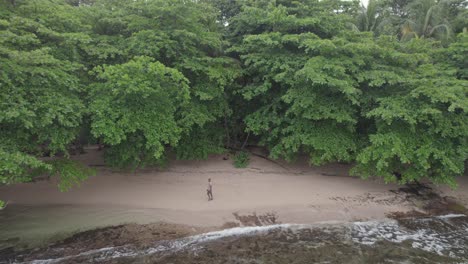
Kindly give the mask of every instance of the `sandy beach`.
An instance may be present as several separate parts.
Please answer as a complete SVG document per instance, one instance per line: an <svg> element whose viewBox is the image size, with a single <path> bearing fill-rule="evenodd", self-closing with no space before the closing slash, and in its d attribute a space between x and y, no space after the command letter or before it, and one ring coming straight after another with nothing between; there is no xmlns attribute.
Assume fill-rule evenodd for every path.
<svg viewBox="0 0 468 264"><path fill-rule="evenodd" d="M244 169L235 169L231 155L214 155L203 161L171 161L166 169L148 168L130 172L118 171L105 166L101 151L90 147L85 154L72 157L98 170L95 175L67 192L59 192L56 179L52 179L0 187L0 199L10 202L8 207L0 213L0 263L55 259L68 264L68 258L74 259L75 263L95 262L95 258L110 259L108 263L127 263L128 259L118 262L113 256L135 255L134 263L190 263L195 257L202 263L228 263L231 256L243 256L247 259L273 257L272 263L289 263L297 258L297 254L277 256L273 253L287 245L295 248L305 260L296 263L305 263L320 256L331 256L329 246L317 249L317 245L334 245L340 250L349 250L342 256L337 256L336 262L341 263L351 257L355 257L354 263L362 263L361 259L369 259L368 263L376 263L388 257L387 246L396 250L394 258L399 259L401 247L405 250L414 250L416 258L430 259L438 263L447 261L437 254L396 243L376 247L357 243L356 230L361 230L367 239L381 239L368 237L377 234L389 237L413 230L395 226L391 219L402 219L417 227L409 237L434 231L417 228L426 227L427 221L433 221L434 228L441 225L439 217L459 217L465 215L468 202L468 176L460 177L458 189L452 190L445 186L426 185L418 194L412 194L411 187L386 184L379 178L365 180L347 175L350 165L334 164L323 166L309 166L305 160L289 164L252 156L249 166ZM199 242L215 250L193 255L194 250L179 251L178 245L186 243L195 235L210 237L212 232L229 233L238 230L239 236L221 237L211 245L194 238L193 245L196 249ZM461 223L450 224L458 231L439 231L417 240L424 246L427 239L442 237L440 241L428 241L428 245L442 245L448 239L455 242L463 244L465 235L457 230L464 230L466 216ZM242 235L253 227L273 228L285 226L284 230L271 237L259 235L249 238ZM208 201L206 191L208 177L212 179L214 200ZM158 249L163 245L167 250L153 256L144 252ZM291 233L295 226L307 226L310 230ZM303 243L313 243L314 252ZM381 225L382 230L376 232L375 225ZM217 255L209 252L225 252ZM418 217L427 218L417 222ZM453 232L461 237L452 237Z"/></svg>
<svg viewBox="0 0 468 264"><path fill-rule="evenodd" d="M252 155L250 165L244 169L233 168L232 159L229 155L216 155L202 161L171 161L166 169L142 169L135 172L120 172L103 166L102 152L90 147L85 154L72 157L97 169L97 174L67 192L60 192L56 186L56 179L0 187L0 199L9 201L10 205L27 205L33 207L63 205L79 208L94 208L94 210L114 210L114 216L124 215L128 212L133 212L127 217L114 217L101 224L118 224L118 222L131 222L144 223L161 221L198 226L219 226L229 222L238 222L238 215L263 214L269 213L274 214L277 222L286 223L311 223L327 221L348 221L382 219L390 212L414 210L415 206L393 192L401 186L394 184L386 184L380 179L363 180L348 175L349 165L336 164L318 167L309 166L305 160L289 164L281 162L274 162ZM458 181L459 185L456 191L444 186L431 186L443 196L452 196L466 206L468 202L468 177L460 177ZM207 201L206 187L208 178L212 178L214 201Z"/></svg>

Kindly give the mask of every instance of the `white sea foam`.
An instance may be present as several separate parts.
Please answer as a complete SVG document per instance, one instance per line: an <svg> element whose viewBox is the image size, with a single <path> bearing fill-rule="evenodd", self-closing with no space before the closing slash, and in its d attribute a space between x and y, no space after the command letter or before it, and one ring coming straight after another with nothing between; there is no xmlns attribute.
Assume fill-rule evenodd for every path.
<svg viewBox="0 0 468 264"><path fill-rule="evenodd" d="M396 243L400 243L404 241L412 241L412 247L426 251L436 253L440 255L451 255L464 254L468 235L468 229L461 229L443 232L438 231L428 228L419 228L416 230L409 230L401 227L397 221L392 220L385 222L378 222L374 221L366 222L357 222L352 224L352 241L367 245L372 245L379 241L385 240ZM466 215L460 214L448 214L450 215L438 216L434 218L439 219L448 225L452 225L448 221L453 218L466 217ZM433 218L425 218L414 221L427 222L434 221Z"/></svg>
<svg viewBox="0 0 468 264"><path fill-rule="evenodd" d="M452 219L467 216L456 214L452 214L439 217L415 220L417 228L413 230L402 227L396 220L378 221L358 222L347 224L320 224L310 225L288 224L281 224L266 226L244 227L239 227L200 234L184 238L172 240L158 241L151 247L141 250L137 249L131 245L116 247L111 247L88 251L77 255L54 259L42 260L36 260L29 263L42 264L65 263L69 260L83 257L92 256L95 261L101 261L125 257L141 257L159 253L163 254L167 252L173 254L185 250L190 250L195 253L207 243L230 237L253 236L272 231L279 232L289 230L300 232L304 229L313 229L318 228L325 232L335 232L331 229L328 231L327 226L335 226L342 227L345 232L349 232L353 242L365 245L374 245L376 242L384 240L395 243L400 243L404 241L412 241L411 246L414 248L436 253L440 255L447 255L453 257L462 256L466 256L468 229L463 226L456 226L451 224ZM430 229L432 220L443 226L446 225L448 229L441 231ZM449 228L456 228L452 230Z"/></svg>
<svg viewBox="0 0 468 264"><path fill-rule="evenodd" d="M239 227L217 231L210 232L170 241L168 240L159 242L153 247L143 250L136 250L127 246L102 248L81 253L77 255L54 259L40 260L35 260L29 263L34 264L50 264L59 263L70 259L92 255L96 255L100 256L94 259L98 261L124 257L145 256L164 251L169 251L174 252L188 248L198 244L228 237L238 236L253 235L271 230L280 229L287 229L295 226L300 227L304 225L280 224L275 225L246 227Z"/></svg>
<svg viewBox="0 0 468 264"><path fill-rule="evenodd" d="M468 217L464 214L446 214L448 215L436 216L436 218L443 219L457 218L462 217Z"/></svg>

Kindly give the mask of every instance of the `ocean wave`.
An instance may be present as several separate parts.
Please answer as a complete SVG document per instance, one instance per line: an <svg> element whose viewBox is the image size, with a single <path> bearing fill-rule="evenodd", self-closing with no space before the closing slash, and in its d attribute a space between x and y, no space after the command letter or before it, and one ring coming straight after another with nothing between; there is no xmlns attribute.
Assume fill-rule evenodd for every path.
<svg viewBox="0 0 468 264"><path fill-rule="evenodd" d="M159 254L176 254L182 251L194 252L220 240L231 238L250 237L276 234L273 239L286 235L297 234L311 234L319 229L323 234L330 234L330 237L345 237L353 242L355 246L362 245L376 247L380 241L395 243L401 243L409 240L409 245L413 248L457 259L468 260L468 222L465 215L452 214L428 218L404 220L408 222L399 222L395 220L359 222L340 224L323 223L306 225L302 224L279 224L264 226L239 227L200 234L178 239L157 241L150 247L143 249L139 249L132 245L128 245L116 247L108 247L84 252L76 255L53 259L37 260L26 263L39 264L65 263L71 260L82 260L91 259L96 262L121 258L136 258ZM321 246L321 239L327 239L323 237L317 237L312 240L307 241L308 246Z"/></svg>

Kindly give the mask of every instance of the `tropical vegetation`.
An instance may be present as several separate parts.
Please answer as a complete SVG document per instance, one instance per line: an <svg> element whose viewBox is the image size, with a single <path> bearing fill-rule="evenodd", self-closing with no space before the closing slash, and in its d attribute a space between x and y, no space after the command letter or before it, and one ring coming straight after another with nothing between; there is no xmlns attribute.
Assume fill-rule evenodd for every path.
<svg viewBox="0 0 468 264"><path fill-rule="evenodd" d="M352 173L361 177L378 176L389 182L407 183L424 179L454 186L456 176L463 175L468 157L468 2L459 0L371 0L366 7L356 1L330 0L133 0L1 0L0 5L0 185L30 181L39 174L59 175L60 188L65 191L94 172L69 158L87 144L103 144L107 165L121 168L135 168L162 164L170 158L187 159L205 159L210 154L254 145L264 147L274 159L283 158L289 160L305 155L316 165L337 162L353 163ZM241 151L236 160L248 163L248 155Z"/></svg>

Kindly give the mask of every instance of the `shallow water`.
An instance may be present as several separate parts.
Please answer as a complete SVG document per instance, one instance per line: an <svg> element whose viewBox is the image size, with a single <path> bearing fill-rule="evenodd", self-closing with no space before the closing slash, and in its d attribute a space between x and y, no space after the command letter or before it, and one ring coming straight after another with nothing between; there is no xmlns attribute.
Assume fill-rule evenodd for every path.
<svg viewBox="0 0 468 264"><path fill-rule="evenodd" d="M109 226L130 223L144 224L156 222L164 222L177 223L178 220L187 218L192 213L173 210L152 208L135 208L118 206L68 205L48 205L44 206L30 205L11 205L0 212L0 251L5 248L13 246L17 248L33 248L62 239L78 232ZM199 222L193 221L195 226L213 222L212 217L208 214L202 212L194 218Z"/></svg>
<svg viewBox="0 0 468 264"><path fill-rule="evenodd" d="M103 207L62 205L58 206L22 206L13 205L0 212L0 249L7 246L24 247L34 247L66 237L77 232L105 226L129 222L140 222L145 216L135 210L110 207L104 210ZM134 216L139 214L139 218Z"/></svg>
<svg viewBox="0 0 468 264"><path fill-rule="evenodd" d="M131 245L116 247L109 247L83 252L77 255L31 261L26 263L157 263L320 263L468 263L468 218L464 215L448 215L439 217L421 218L406 218L398 222L393 220L330 224L325 223L309 225L283 224L257 227L241 227L206 233L173 240L158 241L147 247L141 248Z"/></svg>

